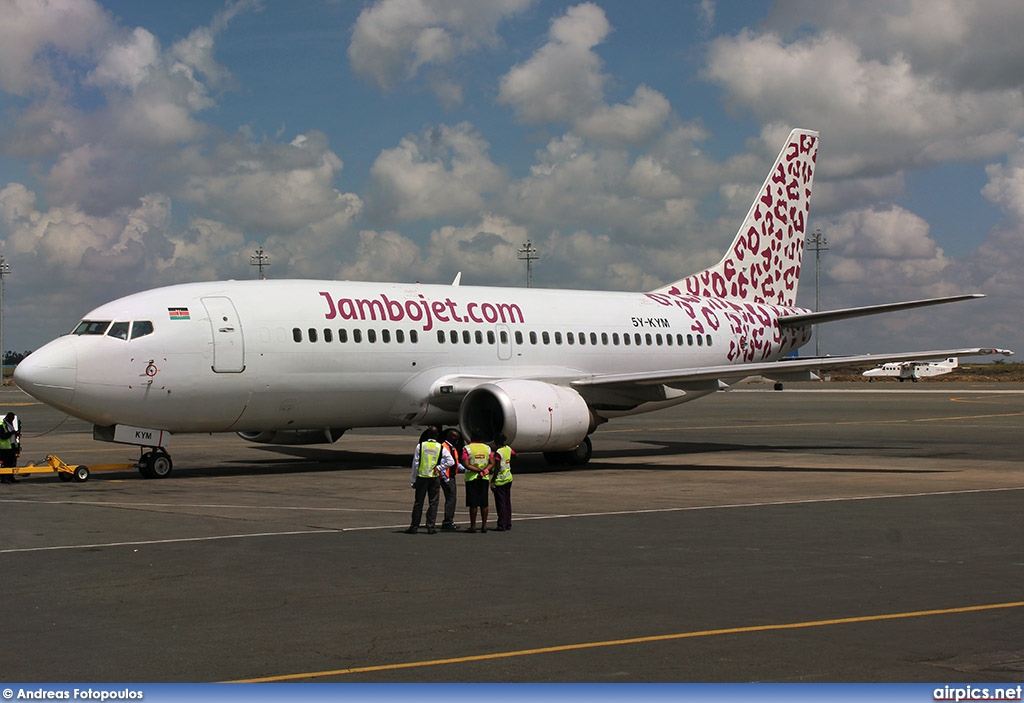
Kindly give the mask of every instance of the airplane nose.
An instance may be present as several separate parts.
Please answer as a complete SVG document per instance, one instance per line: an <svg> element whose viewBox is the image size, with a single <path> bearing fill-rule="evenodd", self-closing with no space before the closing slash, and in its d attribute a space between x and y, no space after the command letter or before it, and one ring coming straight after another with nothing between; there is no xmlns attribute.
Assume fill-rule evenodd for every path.
<svg viewBox="0 0 1024 703"><path fill-rule="evenodd" d="M63 338L51 342L31 354L19 363L14 372L14 380L17 386L30 395L45 403L59 407L68 405L74 396L77 374L77 357L74 346L71 341Z"/></svg>

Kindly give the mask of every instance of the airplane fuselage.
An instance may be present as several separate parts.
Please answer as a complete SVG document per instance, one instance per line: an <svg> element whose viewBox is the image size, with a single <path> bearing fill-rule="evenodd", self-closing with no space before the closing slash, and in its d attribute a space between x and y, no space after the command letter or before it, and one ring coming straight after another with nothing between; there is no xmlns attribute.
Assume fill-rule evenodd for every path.
<svg viewBox="0 0 1024 703"><path fill-rule="evenodd" d="M90 311L77 333L58 338L35 353L29 380L37 389L46 386L46 402L99 426L125 424L181 432L259 432L456 422L466 380L530 379L565 385L588 375L777 360L808 341L810 328L783 330L774 322L780 314L800 309L681 295L297 280L293 281L235 281L177 285L128 296ZM605 418L699 397L704 392L659 392L647 397L605 391ZM120 331L137 323L145 334L122 340Z"/></svg>

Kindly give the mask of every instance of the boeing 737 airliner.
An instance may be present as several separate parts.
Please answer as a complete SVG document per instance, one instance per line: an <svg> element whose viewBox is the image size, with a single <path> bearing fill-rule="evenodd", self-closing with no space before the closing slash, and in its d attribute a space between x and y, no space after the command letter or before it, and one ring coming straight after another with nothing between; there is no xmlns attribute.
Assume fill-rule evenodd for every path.
<svg viewBox="0 0 1024 703"><path fill-rule="evenodd" d="M417 284L297 280L256 280L180 284L131 295L91 310L72 332L40 348L17 366L14 379L21 388L43 402L94 424L95 438L141 446L140 472L149 477L166 477L173 466L165 446L173 433L234 432L251 441L284 444L334 442L349 428L458 423L468 437L486 442L502 432L518 452L543 451L551 462L587 463L591 454L590 434L608 420L694 400L754 374L777 380L811 379L816 368L852 363L900 361L1005 352L1001 350L966 349L828 358L784 358L809 341L813 324L982 296L967 295L824 312L795 307L812 180L819 141L816 131L793 130L724 258L713 267L648 293L571 291Z"/></svg>

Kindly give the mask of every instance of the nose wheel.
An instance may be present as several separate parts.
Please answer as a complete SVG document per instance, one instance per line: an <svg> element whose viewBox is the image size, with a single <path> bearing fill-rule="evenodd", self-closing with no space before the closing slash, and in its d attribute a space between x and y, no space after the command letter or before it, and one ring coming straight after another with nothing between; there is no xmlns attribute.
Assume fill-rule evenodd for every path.
<svg viewBox="0 0 1024 703"><path fill-rule="evenodd" d="M166 478L171 474L173 466L170 456L164 449L154 449L143 453L140 458L139 465L140 474L145 478Z"/></svg>

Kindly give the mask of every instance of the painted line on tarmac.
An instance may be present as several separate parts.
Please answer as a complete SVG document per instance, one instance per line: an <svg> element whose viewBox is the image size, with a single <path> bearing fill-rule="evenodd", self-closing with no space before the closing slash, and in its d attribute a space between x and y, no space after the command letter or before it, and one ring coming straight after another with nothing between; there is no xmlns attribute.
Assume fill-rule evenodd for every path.
<svg viewBox="0 0 1024 703"><path fill-rule="evenodd" d="M600 512L517 515L516 520L522 522L529 521L566 519L716 510L815 504L973 494L1024 491L1024 486L978 489L969 489L899 494L888 494L727 504L688 506ZM0 549L0 554L103 548L108 547L138 546L255 538L328 534L403 529L408 523L381 525L369 525L339 528L249 533L117 542ZM70 504L101 507L135 507L147 505L163 507L193 508L204 506L157 504L116 504L82 501L35 501L20 499L16 500L0 500L0 503L41 504ZM221 508L248 509L264 510L262 506L234 506L222 505Z"/></svg>
<svg viewBox="0 0 1024 703"><path fill-rule="evenodd" d="M359 674L486 661L536 655L578 651L595 648L612 647L727 635L780 631L904 619L989 611L1024 607L1024 600L971 606L808 621L716 629L640 637L579 643L450 658L346 668L324 671L298 673L230 681L225 683L254 683L277 682Z"/></svg>

